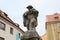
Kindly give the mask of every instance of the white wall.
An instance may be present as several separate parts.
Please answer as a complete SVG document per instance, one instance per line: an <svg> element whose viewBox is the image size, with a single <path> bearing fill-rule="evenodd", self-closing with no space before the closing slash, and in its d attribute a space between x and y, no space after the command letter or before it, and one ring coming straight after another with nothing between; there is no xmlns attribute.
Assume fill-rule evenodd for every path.
<svg viewBox="0 0 60 40"><path fill-rule="evenodd" d="M4 39L6 40L16 40L16 32L20 33L21 36L22 34L22 33L16 29L14 25L11 24L2 18L0 18L0 21L4 23L5 25L6 23L5 31L1 29L0 30L0 37L6 38ZM10 27L14 28L13 29L13 34L10 34Z"/></svg>

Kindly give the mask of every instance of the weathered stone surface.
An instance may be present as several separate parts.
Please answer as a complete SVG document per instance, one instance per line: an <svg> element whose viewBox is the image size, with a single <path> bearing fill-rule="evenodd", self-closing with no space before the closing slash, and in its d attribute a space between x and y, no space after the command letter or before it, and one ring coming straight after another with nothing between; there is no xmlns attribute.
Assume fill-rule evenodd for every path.
<svg viewBox="0 0 60 40"><path fill-rule="evenodd" d="M30 5L27 7L28 11L26 11L23 15L23 22L25 27L27 27L28 31L27 31L21 36L21 40L42 40L36 31L35 27L36 28L37 27L37 23L38 11L35 9Z"/></svg>
<svg viewBox="0 0 60 40"><path fill-rule="evenodd" d="M28 12L27 10L23 15L23 21L25 28L26 26L29 31L32 27L33 28L37 27L37 20L38 14L39 12L30 5L26 8L28 8Z"/></svg>
<svg viewBox="0 0 60 40"><path fill-rule="evenodd" d="M34 30L28 30L30 31L26 31L21 38L22 39L26 39L35 37L39 37L38 33Z"/></svg>

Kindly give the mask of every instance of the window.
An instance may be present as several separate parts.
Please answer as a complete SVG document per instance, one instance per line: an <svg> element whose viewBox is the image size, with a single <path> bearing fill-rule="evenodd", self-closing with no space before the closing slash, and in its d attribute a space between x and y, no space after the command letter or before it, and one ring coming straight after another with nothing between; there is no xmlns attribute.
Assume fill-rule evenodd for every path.
<svg viewBox="0 0 60 40"><path fill-rule="evenodd" d="M0 40L6 40L4 38L0 37Z"/></svg>
<svg viewBox="0 0 60 40"><path fill-rule="evenodd" d="M20 33L16 32L16 40L20 40Z"/></svg>
<svg viewBox="0 0 60 40"><path fill-rule="evenodd" d="M58 30L60 33L60 23L58 23Z"/></svg>
<svg viewBox="0 0 60 40"><path fill-rule="evenodd" d="M60 17L56 16L55 19L58 20L59 18Z"/></svg>
<svg viewBox="0 0 60 40"><path fill-rule="evenodd" d="M13 34L13 28L10 28L10 33Z"/></svg>
<svg viewBox="0 0 60 40"><path fill-rule="evenodd" d="M20 37L20 32L19 34L19 39Z"/></svg>
<svg viewBox="0 0 60 40"><path fill-rule="evenodd" d="M0 23L0 29L5 30L5 24L1 22Z"/></svg>

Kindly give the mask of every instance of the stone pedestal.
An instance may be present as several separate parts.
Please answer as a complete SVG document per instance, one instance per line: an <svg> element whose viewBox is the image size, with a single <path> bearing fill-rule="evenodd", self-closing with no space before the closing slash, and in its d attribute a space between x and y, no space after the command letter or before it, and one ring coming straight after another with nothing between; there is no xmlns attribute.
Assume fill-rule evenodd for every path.
<svg viewBox="0 0 60 40"><path fill-rule="evenodd" d="M30 30L26 31L21 37L21 40L42 40L38 34L35 30Z"/></svg>

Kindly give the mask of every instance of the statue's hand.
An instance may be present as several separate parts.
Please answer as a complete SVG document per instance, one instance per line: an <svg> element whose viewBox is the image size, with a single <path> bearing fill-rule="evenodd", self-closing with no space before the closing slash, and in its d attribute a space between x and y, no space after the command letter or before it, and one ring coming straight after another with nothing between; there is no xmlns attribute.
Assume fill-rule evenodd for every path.
<svg viewBox="0 0 60 40"><path fill-rule="evenodd" d="M27 13L23 14L26 15L27 15Z"/></svg>

